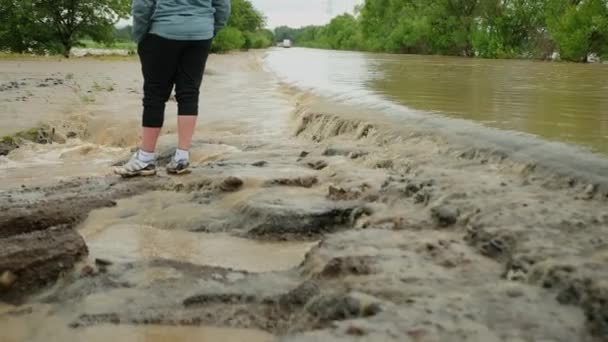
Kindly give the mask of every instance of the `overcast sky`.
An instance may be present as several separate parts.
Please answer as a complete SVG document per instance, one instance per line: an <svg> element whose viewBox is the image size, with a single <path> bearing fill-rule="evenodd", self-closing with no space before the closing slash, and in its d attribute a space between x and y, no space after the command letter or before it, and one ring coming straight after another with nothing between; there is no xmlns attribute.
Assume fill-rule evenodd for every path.
<svg viewBox="0 0 608 342"><path fill-rule="evenodd" d="M299 27L303 26L325 24L333 17L344 12L352 12L356 4L362 2L358 0L251 0L256 8L266 15L267 19L267 26L271 28L284 25L292 27Z"/></svg>
<svg viewBox="0 0 608 342"><path fill-rule="evenodd" d="M267 19L267 27L272 28L285 25L296 28L309 25L319 25L328 23L334 16L347 12L352 13L356 4L364 2L362 0L251 0L255 7L263 13ZM130 19L128 20L122 20L119 24L120 27L131 23Z"/></svg>

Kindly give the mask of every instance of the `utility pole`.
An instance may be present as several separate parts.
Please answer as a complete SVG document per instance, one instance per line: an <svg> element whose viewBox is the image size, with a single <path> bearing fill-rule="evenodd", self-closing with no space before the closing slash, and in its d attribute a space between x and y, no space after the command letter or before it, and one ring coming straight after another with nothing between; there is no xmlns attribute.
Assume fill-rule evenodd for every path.
<svg viewBox="0 0 608 342"><path fill-rule="evenodd" d="M327 0L327 16L330 18L334 17L333 16L333 8L334 10L333 4L333 0Z"/></svg>

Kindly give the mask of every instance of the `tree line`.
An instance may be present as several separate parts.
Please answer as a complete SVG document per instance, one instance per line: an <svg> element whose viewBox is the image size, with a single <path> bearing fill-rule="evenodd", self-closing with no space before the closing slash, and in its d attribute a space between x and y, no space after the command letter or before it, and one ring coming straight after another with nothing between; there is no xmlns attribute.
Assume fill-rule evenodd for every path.
<svg viewBox="0 0 608 342"><path fill-rule="evenodd" d="M119 20L129 18L131 11L131 0L0 0L0 50L17 53L62 54L67 57L73 47L82 45L83 41L89 40L109 46L115 43L131 39L131 27L119 28L114 27ZM264 29L265 17L255 9L249 0L232 0L233 13L226 29L220 32L214 40L213 50L218 53L236 49L263 48L272 45L274 41L273 32Z"/></svg>
<svg viewBox="0 0 608 342"><path fill-rule="evenodd" d="M335 17L328 25L299 28L280 27L275 30L276 39L290 39L300 46L331 49L358 50L378 52L477 56L487 58L529 58L548 59L556 56L556 52L565 60L581 62L593 55L608 57L608 0L366 0L364 4L356 9L354 16L346 14Z"/></svg>

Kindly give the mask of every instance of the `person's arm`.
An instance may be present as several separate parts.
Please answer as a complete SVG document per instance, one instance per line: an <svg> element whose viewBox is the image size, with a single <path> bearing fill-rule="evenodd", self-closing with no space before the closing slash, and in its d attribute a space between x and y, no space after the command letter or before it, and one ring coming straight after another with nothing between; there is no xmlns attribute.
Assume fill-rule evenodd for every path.
<svg viewBox="0 0 608 342"><path fill-rule="evenodd" d="M215 15L214 20L215 18L214 29L214 37L222 29L227 25L228 21L231 11L231 0L212 0L212 5L215 9Z"/></svg>
<svg viewBox="0 0 608 342"><path fill-rule="evenodd" d="M154 12L155 4L156 0L133 0L132 6L133 26L133 37L136 42L141 42L150 29L151 19Z"/></svg>

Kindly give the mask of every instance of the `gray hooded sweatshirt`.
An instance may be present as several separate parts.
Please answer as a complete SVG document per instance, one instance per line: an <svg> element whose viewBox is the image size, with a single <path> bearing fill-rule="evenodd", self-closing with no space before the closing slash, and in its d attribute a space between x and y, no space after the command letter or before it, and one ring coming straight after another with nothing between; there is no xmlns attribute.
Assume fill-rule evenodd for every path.
<svg viewBox="0 0 608 342"><path fill-rule="evenodd" d="M205 40L213 38L217 32L226 26L230 14L231 6L230 0L133 0L132 12L133 18L133 35L136 42L141 42L147 33L155 34L164 38L176 40Z"/></svg>

